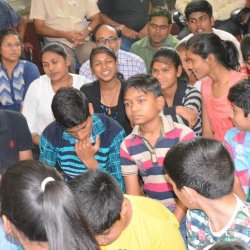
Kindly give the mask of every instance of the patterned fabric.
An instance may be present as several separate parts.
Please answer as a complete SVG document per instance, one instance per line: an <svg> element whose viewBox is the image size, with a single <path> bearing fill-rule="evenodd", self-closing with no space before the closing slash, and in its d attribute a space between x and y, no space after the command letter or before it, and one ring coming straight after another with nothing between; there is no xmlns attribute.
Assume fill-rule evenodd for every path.
<svg viewBox="0 0 250 250"><path fill-rule="evenodd" d="M146 73L146 68L145 64L142 59L138 56L133 54L134 53L127 52L120 49L118 53L118 71L123 75L125 79L127 79L132 76L141 73ZM79 73L79 74L84 76L91 81L91 82L96 80L96 78L91 69L89 60L87 60L81 67Z"/></svg>
<svg viewBox="0 0 250 250"><path fill-rule="evenodd" d="M250 204L242 202L237 196L237 204L234 212L232 216L224 228L218 232L212 232L210 228L210 224L207 216L200 210L188 210L186 218L187 222L187 227L188 249L191 250L200 250L207 249L218 242L233 242L233 241L246 243L248 246L250 243Z"/></svg>
<svg viewBox="0 0 250 250"><path fill-rule="evenodd" d="M52 122L44 131L41 137L39 145L40 147L40 160L46 164L54 166L61 171L68 177L72 178L80 174L80 173L88 171L87 167L82 162L75 153L75 144L77 140L61 128L56 122ZM91 117L93 118L93 123L91 140L94 142L97 136L100 136L101 144L99 149L95 156L95 158L99 164L98 168L114 176L117 180L124 191L124 185L121 173L119 151L121 142L125 137L125 132L119 124L114 120L102 114L95 114Z"/></svg>
<svg viewBox="0 0 250 250"><path fill-rule="evenodd" d="M142 178L144 183L144 190L148 197L153 198L158 200L166 206L174 206L176 197L173 191L172 185L166 182L165 178L164 178L163 161L167 152L171 147L179 142L193 139L194 135L193 131L185 125L174 123L164 116L162 116L163 130L163 134L157 141L156 145L153 148L148 141L140 136L139 135L139 126L135 126L131 134L122 142L120 152L122 172L123 176L135 175L139 174Z"/></svg>
<svg viewBox="0 0 250 250"><path fill-rule="evenodd" d="M235 165L235 172L245 193L247 194L250 187L250 132L248 131L241 131L236 128L231 128L233 129L228 130L225 136L224 140L224 144L230 153Z"/></svg>

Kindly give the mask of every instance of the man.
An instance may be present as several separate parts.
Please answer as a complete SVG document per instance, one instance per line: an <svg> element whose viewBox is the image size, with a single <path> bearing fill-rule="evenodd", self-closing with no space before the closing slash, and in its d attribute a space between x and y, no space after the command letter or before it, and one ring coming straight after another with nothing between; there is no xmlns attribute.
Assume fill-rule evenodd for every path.
<svg viewBox="0 0 250 250"><path fill-rule="evenodd" d="M113 175L117 180L124 191L124 185L121 173L119 152L120 144L125 137L125 131L116 121L103 114L93 114L91 117L87 99L81 91L73 88L62 88L54 96L51 107L56 121L52 122L43 132L40 139L40 160L50 166L56 167L59 171L63 172L66 178L70 179L90 169L100 169Z"/></svg>
<svg viewBox="0 0 250 250"><path fill-rule="evenodd" d="M145 64L142 59L138 56L120 49L121 41L121 31L117 28L115 26L111 26L106 24L101 24L93 31L92 38L96 45L97 46L101 45L105 45L113 49L118 57L118 71L124 75L125 79L127 79L132 76L136 74L142 73L146 73L146 68ZM91 81L97 80L95 76L92 72L90 66L90 61L88 60L81 66L79 74L84 76Z"/></svg>
<svg viewBox="0 0 250 250"><path fill-rule="evenodd" d="M208 1L204 0L194 0L187 4L187 5L185 9L185 14L187 22L188 27L189 29L192 33L187 36L181 40L181 42L185 40L186 41L195 34L203 32L212 32L219 36L222 40L228 40L232 42L233 42L237 49L239 54L239 60L240 64L243 64L243 60L242 55L240 48L240 44L236 38L234 36L227 32L222 30L213 28L214 22L213 11L212 6Z"/></svg>
<svg viewBox="0 0 250 250"><path fill-rule="evenodd" d="M55 41L63 43L72 62L71 67L71 72L74 73L76 66L76 59L81 65L88 57L92 47L91 43L87 42L87 37L101 21L99 10L95 0L73 0L69 1L59 0L54 1L42 0L32 0L30 14L30 18L34 20L36 31L39 35L46 36L48 41ZM84 21L85 15L90 21L87 27L84 27Z"/></svg>
<svg viewBox="0 0 250 250"><path fill-rule="evenodd" d="M131 52L135 53L143 59L146 65L147 71L150 74L150 67L153 56L156 50L162 47L170 47L174 48L178 44L179 40L178 40L170 34L171 26L171 12L164 8L159 6L154 9L150 15L149 19L148 28L148 35L133 44L131 48Z"/></svg>

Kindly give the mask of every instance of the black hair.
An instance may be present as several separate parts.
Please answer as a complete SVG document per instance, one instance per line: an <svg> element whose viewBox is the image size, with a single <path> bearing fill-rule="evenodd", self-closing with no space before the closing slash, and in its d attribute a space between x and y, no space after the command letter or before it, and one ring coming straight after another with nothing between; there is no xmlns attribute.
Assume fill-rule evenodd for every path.
<svg viewBox="0 0 250 250"><path fill-rule="evenodd" d="M229 91L228 97L229 101L233 103L235 105L243 110L245 118L246 117L247 117L250 112L250 79L248 76L248 78L241 80L231 87Z"/></svg>
<svg viewBox="0 0 250 250"><path fill-rule="evenodd" d="M0 45L1 45L5 37L9 35L13 35L17 36L21 44L23 42L21 37L19 33L13 29L4 29L0 31Z"/></svg>
<svg viewBox="0 0 250 250"><path fill-rule="evenodd" d="M158 6L156 7L152 10L152 11L149 16L149 23L153 17L166 17L168 21L169 25L170 24L172 23L171 12L172 11L169 11L166 7Z"/></svg>
<svg viewBox="0 0 250 250"><path fill-rule="evenodd" d="M240 46L241 46L241 50L243 57L244 61L247 61L249 56L250 56L250 34L246 34L241 41Z"/></svg>
<svg viewBox="0 0 250 250"><path fill-rule="evenodd" d="M60 250L77 249L81 250L98 249L95 239L91 232L83 215L80 212L72 192L68 186L64 183L61 175L53 168L47 166L38 161L27 160L14 163L4 174L1 181L0 187L1 215L5 215L11 223L31 241L44 242L48 242L50 250ZM50 176L53 181L50 181L42 188L43 181Z"/></svg>
<svg viewBox="0 0 250 250"><path fill-rule="evenodd" d="M183 142L177 144L170 149L167 153L164 160L164 167L167 173L174 182L178 190L182 189L185 186L193 189L203 196L210 199L218 199L232 192L234 179L234 165L228 152L224 146L219 142L215 140L206 138L197 138L191 141Z"/></svg>
<svg viewBox="0 0 250 250"><path fill-rule="evenodd" d="M73 128L74 127L79 125L83 122L86 121L89 116L90 116L88 104L88 101L86 97L81 91L72 87L70 88L63 88L59 89L53 98L51 107L54 115L55 119L59 125L65 129Z"/></svg>
<svg viewBox="0 0 250 250"><path fill-rule="evenodd" d="M205 59L207 58L209 54L213 54L220 64L221 64L228 69L237 70L240 66L238 58L238 52L234 44L230 41L225 41L220 39L220 37L213 33L201 33L193 36L188 40L186 47L187 50L191 50L191 52Z"/></svg>
<svg viewBox="0 0 250 250"><path fill-rule="evenodd" d="M93 62L93 60L95 56L96 55L100 53L104 53L112 58L116 61L117 61L117 57L114 51L114 50L109 47L104 45L99 45L101 46L98 46L92 49L92 52L91 50L89 61L90 59L90 65L92 68Z"/></svg>
<svg viewBox="0 0 250 250"><path fill-rule="evenodd" d="M151 92L152 93L157 97L163 96L163 95L159 81L154 77L152 75L146 74L137 74L127 79L127 86L126 84L124 91L124 95L130 88L134 88L145 93Z"/></svg>
<svg viewBox="0 0 250 250"><path fill-rule="evenodd" d="M97 25L95 29L93 31L91 35L91 40L94 42L96 42L96 34L99 29L103 26L105 26L113 28L116 33L118 38L121 38L122 34L121 30L116 26L112 25L104 24L106 23L102 23L98 25Z"/></svg>
<svg viewBox="0 0 250 250"><path fill-rule="evenodd" d="M61 43L55 42L51 42L49 43L42 48L40 55L40 60L42 60L42 57L44 53L48 52L52 52L57 54L61 56L65 59L67 58L67 53L65 48Z"/></svg>
<svg viewBox="0 0 250 250"><path fill-rule="evenodd" d="M208 249L211 250L249 250L248 246L242 243L236 242L220 242L218 243L217 243L210 248Z"/></svg>
<svg viewBox="0 0 250 250"><path fill-rule="evenodd" d="M85 215L95 234L100 234L111 227L116 221L120 219L120 215L122 207L123 199L123 193L117 181L110 175L102 171L97 170L93 170L82 174L74 178L70 184L77 201L83 214Z"/></svg>
<svg viewBox="0 0 250 250"><path fill-rule="evenodd" d="M189 17L192 13L197 12L202 12L206 13L209 17L212 17L213 15L213 11L212 6L208 1L204 0L192 0L187 4L184 12L185 14L186 19L189 20Z"/></svg>

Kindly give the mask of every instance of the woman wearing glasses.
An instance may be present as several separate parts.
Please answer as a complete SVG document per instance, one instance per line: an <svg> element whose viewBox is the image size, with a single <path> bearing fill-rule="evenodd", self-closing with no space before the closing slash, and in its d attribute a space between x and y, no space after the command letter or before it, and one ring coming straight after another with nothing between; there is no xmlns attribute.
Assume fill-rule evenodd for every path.
<svg viewBox="0 0 250 250"><path fill-rule="evenodd" d="M24 60L20 60L22 49L22 41L20 35L15 31L10 29L6 29L1 31L0 36L0 101L2 109L7 109L11 110L20 111L21 105L27 90L29 86L32 81L40 76L39 70L36 65L30 62Z"/></svg>
<svg viewBox="0 0 250 250"><path fill-rule="evenodd" d="M125 110L123 102L123 93L126 82L124 80L122 74L118 73L117 68L117 58L114 51L110 48L106 46L102 45L93 49L90 55L90 64L91 68L97 79L97 80L91 83L86 84L81 87L81 91L85 94L89 101L89 102L93 104L94 111L97 113L102 113L109 116L117 121L125 130L126 134L130 133L132 129L129 121L125 114Z"/></svg>

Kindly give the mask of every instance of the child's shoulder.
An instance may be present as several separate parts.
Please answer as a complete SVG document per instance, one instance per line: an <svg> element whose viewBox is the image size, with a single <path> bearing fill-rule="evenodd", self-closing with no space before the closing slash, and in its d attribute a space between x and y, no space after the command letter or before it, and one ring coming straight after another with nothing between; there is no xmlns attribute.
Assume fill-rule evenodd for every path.
<svg viewBox="0 0 250 250"><path fill-rule="evenodd" d="M250 131L246 131L240 130L235 127L232 128L228 130L227 131L225 135L225 141L234 142L234 143L238 143L242 144L243 143L247 140L248 142L250 139Z"/></svg>

